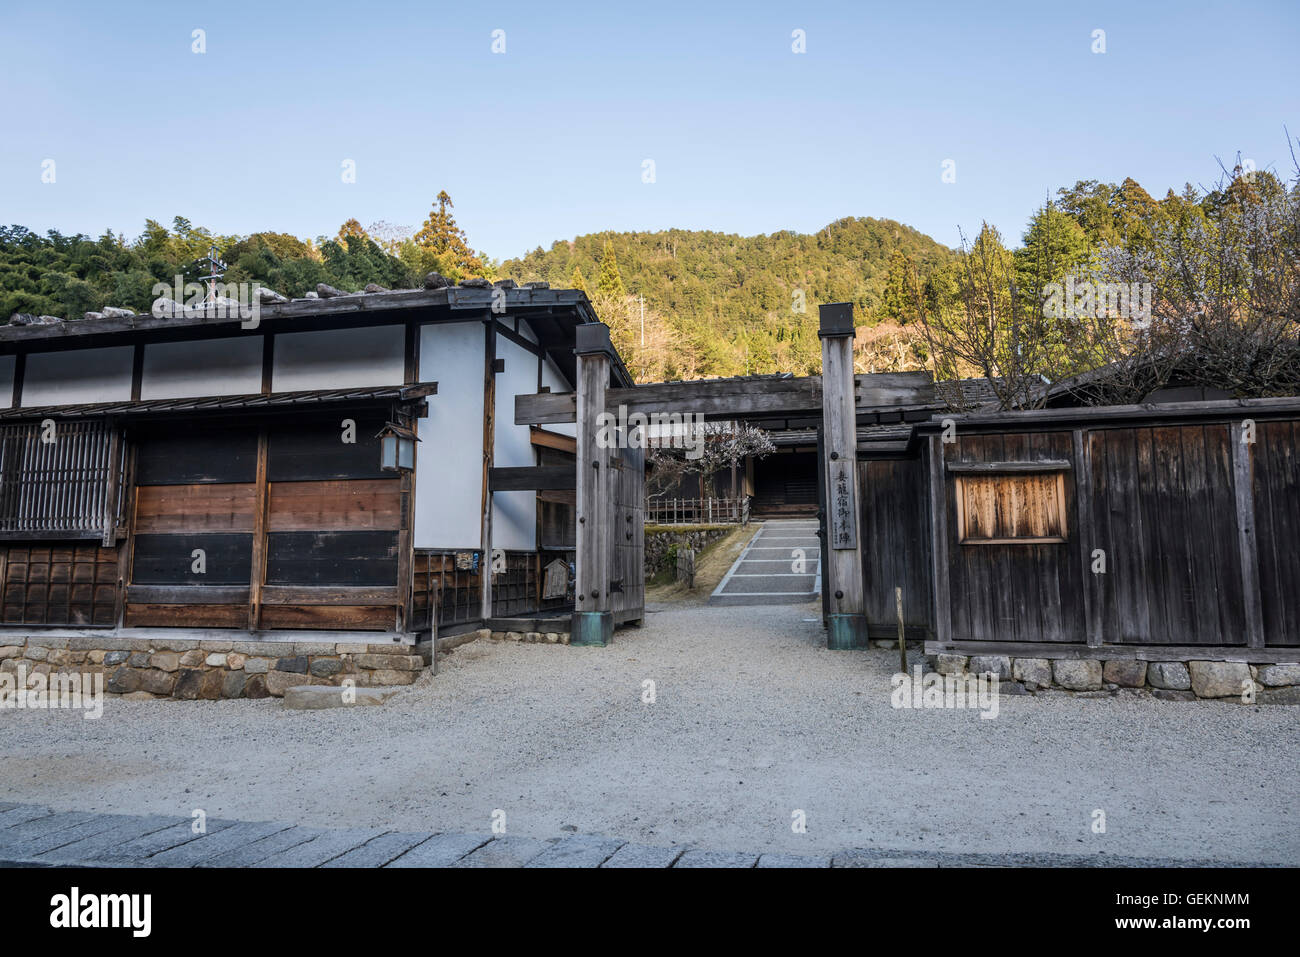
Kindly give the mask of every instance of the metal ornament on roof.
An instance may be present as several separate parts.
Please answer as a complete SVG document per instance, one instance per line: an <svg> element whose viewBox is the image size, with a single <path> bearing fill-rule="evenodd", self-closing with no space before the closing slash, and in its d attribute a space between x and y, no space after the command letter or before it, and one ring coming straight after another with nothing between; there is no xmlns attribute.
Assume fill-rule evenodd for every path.
<svg viewBox="0 0 1300 957"><path fill-rule="evenodd" d="M196 266L201 268L205 266L208 270L208 274L198 278L207 283L207 289L206 302L215 302L217 298L217 283L224 277L224 273L228 266L219 257L217 248L214 241L210 247L208 255L197 261Z"/></svg>

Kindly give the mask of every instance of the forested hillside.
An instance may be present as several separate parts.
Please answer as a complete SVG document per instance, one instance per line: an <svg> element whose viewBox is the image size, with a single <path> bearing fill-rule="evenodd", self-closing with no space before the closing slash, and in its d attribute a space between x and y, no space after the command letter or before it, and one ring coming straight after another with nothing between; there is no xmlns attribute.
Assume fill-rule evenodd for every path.
<svg viewBox="0 0 1300 957"><path fill-rule="evenodd" d="M821 370L816 303L851 300L858 308L858 322L869 326L879 319L890 257L901 253L927 273L954 258L954 252L908 226L890 220L844 218L811 235L789 232L748 237L707 231L611 232L584 235L500 264L500 274L521 281L540 279L559 285L583 287L604 307L621 351L632 358L629 365L655 379L785 371L802 374ZM643 307L647 334L646 350L639 347Z"/></svg>
<svg viewBox="0 0 1300 957"><path fill-rule="evenodd" d="M1195 266L1229 254L1247 258L1259 276L1283 290L1294 288L1297 188L1268 173L1237 170L1212 190L1185 189L1156 201L1132 178L1118 185L1086 180L1058 191L1057 199L1032 213L1017 245L986 225L956 250L891 219L843 218L810 235L786 231L751 237L709 231L609 232L587 234L499 263L473 248L452 215L451 197L441 192L418 232L350 219L332 236L305 240L275 231L220 237L178 216L169 229L150 219L139 237L36 234L18 225L0 229L0 315L52 316L73 321L109 305L148 311L155 284L198 279L211 246L227 264L226 283L256 282L294 298L311 292L321 283L354 292L372 283L389 288L416 288L430 271L450 277L538 281L586 290L630 370L641 381L778 372L819 373L818 303L851 300L859 327L854 362L860 372L930 368L943 377L982 375L1032 382L1061 378L1114 360L1130 347L1126 327L1092 327L1072 313L1053 315L1044 296L1067 278L1132 281L1197 252L1185 267L1158 277L1157 307L1169 312L1207 299L1206 287L1223 288L1236 297L1253 278ZM1205 288L1178 289L1194 275ZM1263 310L1290 315L1290 303ZM1264 250L1279 264L1263 263Z"/></svg>

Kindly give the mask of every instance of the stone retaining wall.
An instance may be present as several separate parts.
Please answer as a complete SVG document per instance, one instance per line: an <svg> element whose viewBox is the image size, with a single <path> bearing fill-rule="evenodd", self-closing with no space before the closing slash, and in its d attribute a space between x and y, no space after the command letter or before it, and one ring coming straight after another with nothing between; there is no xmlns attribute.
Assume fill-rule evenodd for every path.
<svg viewBox="0 0 1300 957"><path fill-rule="evenodd" d="M1163 700L1234 699L1244 702L1300 704L1300 663L1257 663L1214 661L1148 661L1137 659L1057 659L939 654L932 657L934 670L941 674L997 674L1002 694L1032 694L1048 690L1066 691L1091 697L1122 693L1146 693Z"/></svg>
<svg viewBox="0 0 1300 957"><path fill-rule="evenodd" d="M659 572L669 568L669 554L673 545L694 549L697 554L708 545L725 537L741 525L706 525L702 526L682 526L678 527L648 526L644 536L644 570L647 581Z"/></svg>
<svg viewBox="0 0 1300 957"><path fill-rule="evenodd" d="M490 632L490 638L494 640L506 640L530 643L545 643L569 645L571 635L567 632L498 632Z"/></svg>
<svg viewBox="0 0 1300 957"><path fill-rule="evenodd" d="M106 693L134 698L214 699L281 697L286 689L297 685L340 685L349 678L359 687L406 685L415 681L427 661L410 646L398 644L208 640L198 639L89 637L59 638L36 635L14 644L0 644L0 671L17 673L21 664L27 675L72 672L104 675Z"/></svg>

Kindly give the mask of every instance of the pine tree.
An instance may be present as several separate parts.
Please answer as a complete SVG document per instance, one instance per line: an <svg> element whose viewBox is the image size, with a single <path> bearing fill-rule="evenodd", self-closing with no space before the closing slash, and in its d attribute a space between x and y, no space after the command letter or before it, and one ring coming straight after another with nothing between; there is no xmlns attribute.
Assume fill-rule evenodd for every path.
<svg viewBox="0 0 1300 957"><path fill-rule="evenodd" d="M616 255L611 244L606 242L602 256L597 288L598 294L603 297L620 298L626 295L626 290L619 272Z"/></svg>
<svg viewBox="0 0 1300 957"><path fill-rule="evenodd" d="M570 287L589 295L588 287L584 276L579 265L575 264L569 280Z"/></svg>

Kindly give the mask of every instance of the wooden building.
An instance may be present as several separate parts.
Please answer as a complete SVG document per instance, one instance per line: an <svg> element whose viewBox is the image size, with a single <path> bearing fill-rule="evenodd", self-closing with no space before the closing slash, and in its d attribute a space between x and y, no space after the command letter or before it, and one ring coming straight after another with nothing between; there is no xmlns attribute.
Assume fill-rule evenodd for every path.
<svg viewBox="0 0 1300 957"><path fill-rule="evenodd" d="M1300 640L1300 551L1295 546L1300 510L1300 398L1155 402L1137 406L1101 406L940 416L920 425L866 434L858 446L867 614L872 634L896 634L895 586L903 589L906 626L933 651L1050 657L1123 657L1155 655L1168 660L1227 655L1255 661L1294 660Z"/></svg>
<svg viewBox="0 0 1300 957"><path fill-rule="evenodd" d="M446 630L477 627L487 619L572 607L573 595L554 563L571 563L574 545L574 429L530 428L511 421L515 395L575 389L575 330L596 319L583 293L506 282L265 302L256 321L195 308L164 316L136 315L0 328L0 627L28 632L32 627L94 629L210 628L301 640L304 632L379 632L408 643L437 625ZM615 355L607 367L613 387L632 383ZM402 449L402 458L381 463L381 433Z"/></svg>
<svg viewBox="0 0 1300 957"><path fill-rule="evenodd" d="M1072 406L1066 393L1039 411L988 412L979 381L937 386L925 373L856 374L852 370L852 306L822 305L823 376L753 377L595 389L579 384L578 394L518 396L515 423L546 425L576 423L579 451L595 437L600 410L696 413L712 420L746 420L801 441L801 429L817 450L823 612L830 649L862 648L871 637L896 637L901 593L903 625L932 652L1044 658L1295 661L1300 641L1300 553L1295 546L1300 512L1300 398L1235 400L1165 391L1141 406ZM627 570L579 532L576 553L580 593L573 627L586 643L605 644L612 636L610 588ZM577 509L601 528L610 507L610 488L578 484ZM954 397L973 412L947 412Z"/></svg>

